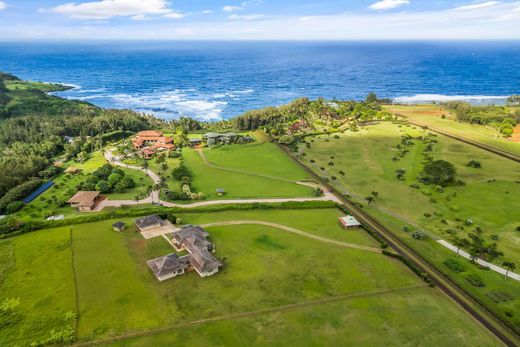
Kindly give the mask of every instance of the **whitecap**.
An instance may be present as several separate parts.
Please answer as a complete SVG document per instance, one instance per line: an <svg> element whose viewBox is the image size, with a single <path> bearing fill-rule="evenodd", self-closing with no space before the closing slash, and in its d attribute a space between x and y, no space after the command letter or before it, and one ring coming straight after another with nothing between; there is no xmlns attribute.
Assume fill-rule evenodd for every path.
<svg viewBox="0 0 520 347"><path fill-rule="evenodd" d="M501 103L505 102L508 96L499 96L477 95L453 95L431 94L418 94L411 96L407 96L397 97L393 99L394 103L412 104L423 103L441 102L458 101L465 101L470 103L479 104L497 103Z"/></svg>

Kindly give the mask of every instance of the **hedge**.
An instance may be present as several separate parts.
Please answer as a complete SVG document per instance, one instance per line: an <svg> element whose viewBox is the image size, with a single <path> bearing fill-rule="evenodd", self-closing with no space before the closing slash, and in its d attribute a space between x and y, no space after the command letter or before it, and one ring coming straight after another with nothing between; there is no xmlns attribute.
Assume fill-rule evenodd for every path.
<svg viewBox="0 0 520 347"><path fill-rule="evenodd" d="M149 206L129 209L124 207L108 212L102 212L94 214L87 214L72 218L56 221L35 221L25 222L17 221L15 229L11 228L6 230L2 230L2 226L0 222L0 237L4 238L18 235L42 229L78 224L81 224L117 218L134 217L150 214L157 214L178 213L178 214L218 212L223 211L234 210L238 211L243 210L253 210L258 209L262 210L283 209L312 209L335 208L336 204L331 201L306 201L304 202L257 203L233 204L221 204L190 208L177 207Z"/></svg>

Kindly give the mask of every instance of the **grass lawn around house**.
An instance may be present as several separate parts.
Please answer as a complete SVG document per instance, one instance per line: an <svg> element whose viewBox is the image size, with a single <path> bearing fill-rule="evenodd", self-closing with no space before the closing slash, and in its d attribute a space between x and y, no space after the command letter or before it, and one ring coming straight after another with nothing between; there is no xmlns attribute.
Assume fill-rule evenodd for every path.
<svg viewBox="0 0 520 347"><path fill-rule="evenodd" d="M455 116L451 114L441 106L432 104L427 104L423 105L385 105L384 107L393 112L398 113L413 121L429 126L443 130L457 136L482 143L515 154L520 155L520 143L509 141L500 134L498 130L490 126L479 125L462 122L458 122ZM446 119L442 119L442 115L445 115Z"/></svg>
<svg viewBox="0 0 520 347"><path fill-rule="evenodd" d="M224 259L225 266L217 275L202 279L194 272L163 282L158 282L146 265L146 260L174 251L162 238L146 240L132 226L122 233L115 233L110 226L114 220L72 226L74 261L79 309L78 336L80 341L107 338L121 334L182 324L201 319L251 312L249 317L238 320L233 319L175 330L173 334L162 334L143 340L128 341L137 345L170 345L184 338L195 346L202 343L217 345L235 341L250 344L263 344L275 340L300 342L304 345L313 345L319 337L332 341L391 341L407 343L447 339L458 345L493 345L497 342L474 321L435 288L429 288L401 262L380 254L335 246L269 227L256 225L222 226L207 228L217 249L215 256ZM339 211L335 209L314 209L310 210L257 210L213 213L179 214L185 223L209 223L228 220L260 220L283 224L325 237L367 245L375 243L363 230L341 230L337 222ZM357 298L342 298L339 302L318 304L311 307L293 308L275 313L259 314L255 311L346 295L362 295ZM61 247L44 244L46 263L60 261ZM54 232L42 230L11 239L6 242L30 241L37 245L39 236ZM42 288L22 287L10 295L41 297ZM306 341L301 332L316 328L318 334ZM66 240L69 236L68 227L53 231ZM72 273L63 272L63 283L73 283ZM29 260L38 249L25 249L24 255ZM50 296L49 305L62 300L61 296ZM386 292L367 296L363 294L380 291ZM70 247L64 247L68 251L70 267ZM129 224L134 219L122 219ZM379 329L383 321L386 329ZM370 334L376 328L379 334ZM410 325L410 321L422 323ZM244 324L250 327L243 331Z"/></svg>

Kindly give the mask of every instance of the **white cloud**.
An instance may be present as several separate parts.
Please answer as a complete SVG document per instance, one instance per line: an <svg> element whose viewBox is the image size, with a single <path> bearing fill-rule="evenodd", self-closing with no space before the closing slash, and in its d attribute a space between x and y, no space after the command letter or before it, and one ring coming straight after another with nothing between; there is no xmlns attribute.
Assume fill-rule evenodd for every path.
<svg viewBox="0 0 520 347"><path fill-rule="evenodd" d="M204 14L210 14L214 11L210 10L205 10L200 13Z"/></svg>
<svg viewBox="0 0 520 347"><path fill-rule="evenodd" d="M236 6L227 5L222 7L222 10L226 12L231 12L240 10L244 9L242 8L244 7Z"/></svg>
<svg viewBox="0 0 520 347"><path fill-rule="evenodd" d="M164 17L172 19L181 19L185 17L187 15L177 11L173 11L169 13L168 13L163 16Z"/></svg>
<svg viewBox="0 0 520 347"><path fill-rule="evenodd" d="M98 1L79 3L67 3L53 8L53 11L77 19L107 19L119 16L128 17L132 17L144 15L155 15L172 13L172 10L168 8L168 2L164 0L102 0Z"/></svg>
<svg viewBox="0 0 520 347"><path fill-rule="evenodd" d="M231 20L247 20L245 21L257 20L262 18L265 16L262 14L253 14L249 15L230 15L228 18Z"/></svg>
<svg viewBox="0 0 520 347"><path fill-rule="evenodd" d="M461 11L469 11L483 9L493 7L501 3L498 1L486 1L488 2L484 2L466 5L461 6L454 8L454 10Z"/></svg>
<svg viewBox="0 0 520 347"><path fill-rule="evenodd" d="M0 10L3 10L7 8L7 6L5 2L1 1L0 2Z"/></svg>
<svg viewBox="0 0 520 347"><path fill-rule="evenodd" d="M407 0L381 0L369 6L368 8L374 10L386 10L396 8L405 5L407 5L411 2Z"/></svg>

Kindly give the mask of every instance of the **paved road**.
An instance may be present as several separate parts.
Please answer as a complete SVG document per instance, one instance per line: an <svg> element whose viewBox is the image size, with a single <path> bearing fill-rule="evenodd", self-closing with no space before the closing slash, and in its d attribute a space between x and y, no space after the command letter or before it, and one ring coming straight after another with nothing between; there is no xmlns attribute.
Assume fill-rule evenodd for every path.
<svg viewBox="0 0 520 347"><path fill-rule="evenodd" d="M160 200L160 191L156 190L152 191L148 197L140 200L112 200L106 199L99 203L91 212L97 212L102 210L107 207L116 207L156 203L168 207L191 208L205 206L223 204L263 203L297 202L316 201L330 201L339 202L338 198L327 189L316 183L308 182L302 182L288 181L290 182L315 188L322 187L324 194L319 197L283 198L266 198L244 199L229 199L202 201L188 204L181 204ZM118 157L114 156L109 149L104 152L105 159L113 165L140 171L146 173L156 184L160 183L160 177L150 169L145 169L141 167L127 164L120 161ZM253 174L229 169L232 171L250 175L285 181L287 180L273 177ZM208 165L212 165L206 159L205 161ZM217 167L226 170L226 168ZM202 156L203 160L206 158Z"/></svg>
<svg viewBox="0 0 520 347"><path fill-rule="evenodd" d="M489 268L493 271L497 272L501 274L514 279L520 282L520 275L502 268L498 266L478 258L474 261L481 265ZM472 258L470 254L460 249L444 240L438 240L437 242L461 256L469 260Z"/></svg>

